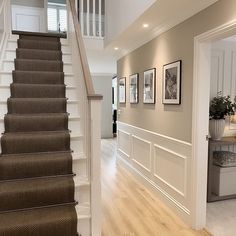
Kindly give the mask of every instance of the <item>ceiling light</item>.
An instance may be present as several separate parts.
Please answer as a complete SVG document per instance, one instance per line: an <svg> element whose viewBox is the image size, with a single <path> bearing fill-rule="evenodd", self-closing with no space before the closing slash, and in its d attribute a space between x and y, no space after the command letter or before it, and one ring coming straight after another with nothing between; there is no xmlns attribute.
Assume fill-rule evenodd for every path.
<svg viewBox="0 0 236 236"><path fill-rule="evenodd" d="M119 48L117 47L115 47L114 50L119 50Z"/></svg>
<svg viewBox="0 0 236 236"><path fill-rule="evenodd" d="M148 28L149 26L149 24L143 24L143 28Z"/></svg>

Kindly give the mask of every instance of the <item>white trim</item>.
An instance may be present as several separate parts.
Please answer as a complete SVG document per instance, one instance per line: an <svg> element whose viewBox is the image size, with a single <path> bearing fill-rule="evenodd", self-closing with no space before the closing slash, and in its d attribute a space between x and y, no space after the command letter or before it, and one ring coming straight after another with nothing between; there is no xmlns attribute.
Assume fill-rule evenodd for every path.
<svg viewBox="0 0 236 236"><path fill-rule="evenodd" d="M145 170L150 173L151 171L151 159L152 149L152 145L151 145L152 143L145 139L139 137L135 135L131 135L132 141L131 150L132 156L131 154L132 158L132 161L136 163L138 165ZM135 159L134 156L134 139L140 140L141 141L149 145L149 168L146 167Z"/></svg>
<svg viewBox="0 0 236 236"><path fill-rule="evenodd" d="M192 159L193 157L192 166L192 197L191 201L193 206L192 213L192 224L194 228L199 229L205 227L206 221L206 208L207 164L207 158L208 154L207 149L207 143L205 135L208 135L208 125L209 119L207 115L209 111L208 105L210 89L210 42L234 35L236 32L236 20L232 21L204 33L194 38L194 63L193 86L193 111L192 130Z"/></svg>
<svg viewBox="0 0 236 236"><path fill-rule="evenodd" d="M118 122L118 161L123 158L123 163L127 163L132 169L142 182L145 178L145 183L151 183L153 190L157 192L160 197L182 218L189 224L191 224L190 204L191 182L190 178L191 176L191 144L171 138L121 122ZM163 160L165 166L165 158L168 153L172 154L168 162L170 161L170 167L164 175L155 171L155 159L157 156L159 150L160 152L160 156ZM137 147L134 143L134 137L150 145L150 150L149 146L145 147L146 153L143 158L145 158L145 164L139 163L139 159L133 155L139 155L133 150ZM149 154L151 158L150 163L150 172L148 168L148 159ZM174 158L172 161L172 155L179 160L177 164ZM179 176L180 170L182 174ZM126 136L122 137L124 133ZM125 144L121 146L120 144Z"/></svg>
<svg viewBox="0 0 236 236"><path fill-rule="evenodd" d="M191 147L192 145L193 144L180 140L167 136L154 132L150 131L151 130L146 130L142 128L128 124L123 122L117 121L118 125L119 124L127 125L131 127L139 130L142 131L146 132L150 134L159 136L160 137L168 139L172 141L180 143Z"/></svg>
<svg viewBox="0 0 236 236"><path fill-rule="evenodd" d="M156 173L156 166L157 158L155 153L154 156L154 169L155 167L154 176L171 188L179 194L186 198L187 186L187 165L186 160L187 162L187 157L179 154L170 150L170 149L165 148L159 145L154 144L154 148L157 148L162 150L175 156L184 160L184 192L181 191L166 181L161 177L157 174Z"/></svg>

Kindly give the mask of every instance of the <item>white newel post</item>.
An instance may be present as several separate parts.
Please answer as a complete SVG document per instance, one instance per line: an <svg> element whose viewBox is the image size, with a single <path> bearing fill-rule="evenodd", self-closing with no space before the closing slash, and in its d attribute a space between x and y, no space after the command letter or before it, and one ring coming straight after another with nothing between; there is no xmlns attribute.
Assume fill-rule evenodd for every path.
<svg viewBox="0 0 236 236"><path fill-rule="evenodd" d="M100 95L100 97L94 100L94 99L89 101L90 105L91 125L91 149L90 147L91 153L91 214L92 218L91 223L91 235L94 236L101 236L101 101L102 97Z"/></svg>

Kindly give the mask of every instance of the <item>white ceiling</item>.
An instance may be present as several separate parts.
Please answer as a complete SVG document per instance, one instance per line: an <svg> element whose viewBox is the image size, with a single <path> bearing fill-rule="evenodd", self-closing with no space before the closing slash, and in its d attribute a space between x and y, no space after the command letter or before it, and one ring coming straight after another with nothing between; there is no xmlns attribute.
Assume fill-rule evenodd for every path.
<svg viewBox="0 0 236 236"><path fill-rule="evenodd" d="M123 56L139 47L154 38L178 24L189 18L219 0L156 0L156 2L149 8L132 24L125 30L114 40L102 50L103 46L100 50L92 49L91 44L87 49L87 53L91 71L93 73L116 73L116 63L117 59ZM149 28L144 28L141 26L145 23L149 24ZM114 51L114 47L119 47L118 51Z"/></svg>
<svg viewBox="0 0 236 236"><path fill-rule="evenodd" d="M106 51L109 51L113 54L118 58L130 52L137 48L171 28L189 18L209 6L218 1L219 0L158 0L146 11L130 26L116 39L112 42L106 47ZM148 23L150 27L146 28L142 27L143 23ZM120 50L118 52L114 52L114 47L119 47Z"/></svg>

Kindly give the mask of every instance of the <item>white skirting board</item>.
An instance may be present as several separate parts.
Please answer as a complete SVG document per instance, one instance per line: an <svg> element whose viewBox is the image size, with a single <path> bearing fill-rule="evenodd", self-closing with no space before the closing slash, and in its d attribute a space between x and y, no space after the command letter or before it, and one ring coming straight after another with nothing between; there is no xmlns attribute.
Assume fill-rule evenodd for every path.
<svg viewBox="0 0 236 236"><path fill-rule="evenodd" d="M191 203L191 162L192 144L178 140L146 130L124 123L118 121L118 137L117 160L118 163L123 165L137 177L139 181L155 193L176 213L188 224L191 225L192 220L191 211L192 206Z"/></svg>

